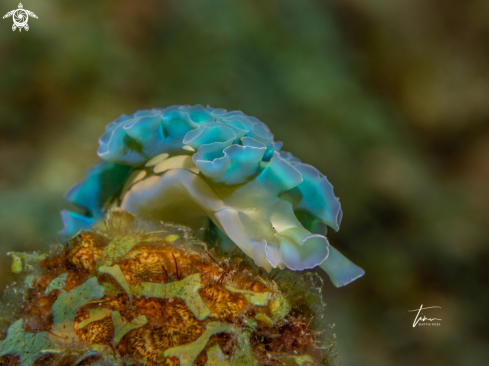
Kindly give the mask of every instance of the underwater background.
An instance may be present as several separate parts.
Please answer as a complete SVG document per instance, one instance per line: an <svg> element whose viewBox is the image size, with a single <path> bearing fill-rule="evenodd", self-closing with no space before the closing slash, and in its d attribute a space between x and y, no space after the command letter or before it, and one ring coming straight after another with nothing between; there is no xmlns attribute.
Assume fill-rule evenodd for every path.
<svg viewBox="0 0 489 366"><path fill-rule="evenodd" d="M486 266L489 259L489 102L489 5L483 0L453 1L312 1L151 1L143 2L50 1L23 3L40 18L30 20L30 32L11 32L11 18L0 23L0 252L46 249L62 226L58 211L71 208L62 195L83 177L87 168L97 162L97 140L108 123L122 114L140 109L177 104L197 104L242 111L265 122L288 151L322 171L332 183L345 211L341 231L327 236L345 255L366 270L365 277L340 290L326 281L324 291L330 320L336 323L338 346L344 365L482 365L489 357L489 271ZM440 306L441 328L412 328L413 314L406 311L420 306ZM3 288L9 281L10 257L0 254L0 284ZM18 6L14 0L1 3L2 15Z"/></svg>

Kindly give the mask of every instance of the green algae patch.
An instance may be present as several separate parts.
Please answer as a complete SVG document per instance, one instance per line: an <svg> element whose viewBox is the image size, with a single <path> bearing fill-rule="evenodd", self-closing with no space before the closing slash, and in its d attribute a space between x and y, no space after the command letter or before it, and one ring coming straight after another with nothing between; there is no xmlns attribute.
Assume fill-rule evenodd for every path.
<svg viewBox="0 0 489 366"><path fill-rule="evenodd" d="M314 364L314 359L309 355L301 355L297 356L293 355L285 358L284 360L286 363L286 365L301 366L305 366L308 364Z"/></svg>
<svg viewBox="0 0 489 366"><path fill-rule="evenodd" d="M179 236L174 234L170 235L169 235L166 237L165 238L166 241L173 242L179 239Z"/></svg>
<svg viewBox="0 0 489 366"><path fill-rule="evenodd" d="M228 356L223 353L220 347L218 342L214 342L206 351L207 357L207 361L206 366L230 366L230 361Z"/></svg>
<svg viewBox="0 0 489 366"><path fill-rule="evenodd" d="M45 293L45 295L47 295L54 290L58 290L63 291L66 285L66 281L68 276L68 273L64 273L52 280L46 288Z"/></svg>
<svg viewBox="0 0 489 366"><path fill-rule="evenodd" d="M250 338L251 332L247 329L242 329L229 324L218 322L211 322L207 324L205 332L195 342L185 345L174 347L166 350L163 354L164 357L178 357L181 366L191 366L194 362L199 354L204 350L211 336L216 334L225 332L234 335L236 339L236 347L230 366L253 366L259 364L253 355L250 343ZM223 357L214 357L213 352L217 353L217 350L212 351L212 346L209 351L216 365L229 365Z"/></svg>
<svg viewBox="0 0 489 366"><path fill-rule="evenodd" d="M100 259L98 263L99 267L104 267L102 266L110 267L116 262L123 258L130 250L140 242L139 238L129 237L122 237L120 238L116 238L110 242L108 246L104 250Z"/></svg>
<svg viewBox="0 0 489 366"><path fill-rule="evenodd" d="M259 365L256 359L253 355L250 343L250 338L251 334L250 330L246 329L240 329L235 332L237 346L236 344L235 352L233 356L231 366L250 366Z"/></svg>
<svg viewBox="0 0 489 366"><path fill-rule="evenodd" d="M63 292L54 303L52 307L53 311L53 326L51 332L57 336L65 340L70 341L77 339L74 330L74 326L73 326L76 314L79 308L84 305L89 301L102 298L104 295L104 288L97 283L97 278L93 277L89 279L82 285L68 292Z"/></svg>
<svg viewBox="0 0 489 366"><path fill-rule="evenodd" d="M13 261L12 266L12 272L17 274L21 272L30 266L36 266L42 261L47 258L47 254L28 253L20 252L8 252L7 255L12 257Z"/></svg>
<svg viewBox="0 0 489 366"><path fill-rule="evenodd" d="M185 301L189 309L195 316L198 320L202 320L206 318L211 314L210 310L203 301L198 292L198 290L204 288L204 286L201 281L200 274L198 273L189 276L182 280L166 284L144 282L140 283L142 288L141 295L148 298L150 297L161 298L179 298Z"/></svg>
<svg viewBox="0 0 489 366"><path fill-rule="evenodd" d="M124 275L121 270L119 265L115 265L111 267L107 267L105 266L99 267L98 271L101 273L105 273L111 275L123 289L124 289L127 294L129 298L130 306L132 309L132 297L130 285L128 283Z"/></svg>
<svg viewBox="0 0 489 366"><path fill-rule="evenodd" d="M47 332L31 333L24 331L23 326L23 320L19 319L9 327L6 339L0 343L0 357L6 355L15 355L20 357L20 366L31 366L38 357L47 353L54 353L54 348L59 348L56 344L56 339ZM24 345L29 345L29 347L25 347Z"/></svg>
<svg viewBox="0 0 489 366"><path fill-rule="evenodd" d="M289 301L283 296L278 294L275 294L269 303L269 306L273 320L277 322L278 321L282 320L289 313L291 309L291 305Z"/></svg>
<svg viewBox="0 0 489 366"><path fill-rule="evenodd" d="M6 355L15 355L20 357L20 366L31 366L39 357L48 354L62 353L69 341L71 345L78 342L73 326L76 314L79 308L88 302L95 299L100 298L104 295L104 289L98 285L96 278L91 278L82 285L68 292L63 292L58 298L52 306L53 316L53 326L50 332L29 333L23 330L23 320L20 319L10 326L7 333L7 337L4 341L0 343L0 357Z"/></svg>
<svg viewBox="0 0 489 366"><path fill-rule="evenodd" d="M14 253L9 253L12 258L12 262L11 269L12 273L18 274L18 273L22 272L23 266L22 260L19 256Z"/></svg>
<svg viewBox="0 0 489 366"><path fill-rule="evenodd" d="M229 291L243 294L248 301L252 304L258 306L266 306L270 297L270 293L268 292L256 292L249 290L245 290L237 289L233 287L228 285L226 287Z"/></svg>
<svg viewBox="0 0 489 366"><path fill-rule="evenodd" d="M35 252L31 253L17 252L8 252L7 255L12 257L13 261L11 266L11 270L14 274L19 275L25 275L25 278L23 279L25 286L32 287L35 280L38 274L38 266L40 262L47 258L48 254L39 254Z"/></svg>
<svg viewBox="0 0 489 366"><path fill-rule="evenodd" d="M112 312L112 321L115 329L114 340L115 344L118 344L123 337L130 331L137 328L141 327L147 324L147 320L146 316L142 315L138 317L127 323L123 322L122 318L119 311Z"/></svg>
<svg viewBox="0 0 489 366"><path fill-rule="evenodd" d="M192 366L192 365L197 357L204 348L212 335L220 333L225 332L233 334L234 330L231 325L225 323L217 322L211 322L207 324L205 332L195 342L185 345L174 347L166 350L163 354L164 357L168 357L172 356L178 358L180 362L180 366Z"/></svg>
<svg viewBox="0 0 489 366"><path fill-rule="evenodd" d="M272 327L274 324L273 320L269 318L266 314L262 313L259 313L255 315L255 319L262 322L263 323L267 326L270 327Z"/></svg>
<svg viewBox="0 0 489 366"><path fill-rule="evenodd" d="M81 329L93 322L101 320L108 316L112 314L112 311L108 309L98 307L100 308L88 309L89 314L89 318L86 319L79 323L77 326L78 329Z"/></svg>

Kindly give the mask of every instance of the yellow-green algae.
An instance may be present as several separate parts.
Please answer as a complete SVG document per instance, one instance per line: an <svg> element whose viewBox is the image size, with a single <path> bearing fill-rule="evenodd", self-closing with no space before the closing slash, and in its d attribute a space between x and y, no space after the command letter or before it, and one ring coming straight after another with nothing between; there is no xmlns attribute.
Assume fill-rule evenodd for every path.
<svg viewBox="0 0 489 366"><path fill-rule="evenodd" d="M202 320L210 315L210 310L202 300L198 292L198 290L204 287L201 282L200 275L199 273L188 276L182 280L166 284L144 282L140 283L142 288L141 295L147 297L164 298L179 298L185 301L189 309L195 316L198 320Z"/></svg>
<svg viewBox="0 0 489 366"><path fill-rule="evenodd" d="M137 328L144 326L147 322L146 316L142 315L136 318L129 322L123 322L122 318L119 311L113 312L111 317L115 330L114 340L115 344L119 343L122 338L130 331Z"/></svg>
<svg viewBox="0 0 489 366"><path fill-rule="evenodd" d="M218 343L219 342L214 342L213 344L208 347L206 351L207 357L207 361L206 366L230 366L230 363L229 356L226 356L222 351Z"/></svg>
<svg viewBox="0 0 489 366"><path fill-rule="evenodd" d="M164 357L168 357L173 356L178 358L180 362L180 366L192 366L198 355L203 351L212 335L225 332L234 335L236 338L236 347L234 355L232 357L231 366L239 366L256 365L258 364L251 351L250 342L250 331L226 323L216 322L211 322L207 324L204 334L200 337L195 342L185 345L174 347L167 350L163 353Z"/></svg>
<svg viewBox="0 0 489 366"><path fill-rule="evenodd" d="M45 331L37 333L26 332L23 328L23 319L19 319L9 327L6 339L0 343L0 357L5 355L14 354L20 357L20 366L30 366L36 359L45 354L52 353L57 353L64 349L69 348L70 344L78 343L73 326L76 313L79 308L91 300L97 299L102 297L104 293L103 287L99 286L96 278L91 278L82 285L68 292L63 292L52 306L53 316L53 326L50 332Z"/></svg>
<svg viewBox="0 0 489 366"><path fill-rule="evenodd" d="M79 308L91 300L99 299L104 296L104 288L97 283L97 278L93 277L89 279L82 285L72 290L61 294L53 305L53 327L51 331L55 335L68 341L72 341L76 339L76 337L73 326L76 314Z"/></svg>
<svg viewBox="0 0 489 366"><path fill-rule="evenodd" d="M287 365L290 364L300 366L304 366L308 364L313 364L314 362L313 358L309 355L301 355L297 356L293 355L294 356L289 356L284 359Z"/></svg>
<svg viewBox="0 0 489 366"><path fill-rule="evenodd" d="M261 306L267 306L270 295L270 292L257 292L249 290L245 290L237 289L232 286L227 286L227 289L232 292L238 293L242 293L249 302L254 305Z"/></svg>
<svg viewBox="0 0 489 366"><path fill-rule="evenodd" d="M130 331L145 325L147 322L146 316L142 315L136 318L129 322L124 322L121 316L119 311L112 311L108 309L104 308L96 308L94 309L88 309L90 316L78 324L77 328L81 329L85 327L89 324L93 322L101 320L107 316L111 316L112 322L114 326L114 342L115 344L119 343L122 338Z"/></svg>
<svg viewBox="0 0 489 366"><path fill-rule="evenodd" d="M140 238L134 237L125 236L120 238L116 238L110 242L103 252L103 253L98 263L100 267L104 266L109 267L113 265L113 263L121 259L135 246L141 242Z"/></svg>
<svg viewBox="0 0 489 366"><path fill-rule="evenodd" d="M96 307L98 308L88 309L89 314L89 318L86 319L79 323L77 326L78 329L81 329L93 322L98 321L112 314L112 311L108 309L100 307Z"/></svg>
<svg viewBox="0 0 489 366"><path fill-rule="evenodd" d="M170 235L166 237L165 238L166 241L173 242L179 239L179 236L177 235L171 234L173 235Z"/></svg>
<svg viewBox="0 0 489 366"><path fill-rule="evenodd" d="M132 309L132 302L133 300L130 286L121 270L119 265L115 265L111 267L109 267L103 266L98 269L99 272L108 274L112 276L126 292L129 298L130 306Z"/></svg>
<svg viewBox="0 0 489 366"><path fill-rule="evenodd" d="M56 343L60 341L47 332L35 333L26 332L23 328L23 320L19 319L9 327L6 339L0 343L0 356L14 354L20 357L20 366L28 366L32 365L34 361L48 351L59 347ZM24 346L28 344L28 348Z"/></svg>
<svg viewBox="0 0 489 366"><path fill-rule="evenodd" d="M46 296L47 295L54 290L61 290L61 292L65 288L68 275L68 273L64 273L59 276L50 282L45 291Z"/></svg>
<svg viewBox="0 0 489 366"><path fill-rule="evenodd" d="M274 320L277 321L282 320L289 313L291 309L291 305L289 301L283 296L279 294L274 294L273 298L271 299L269 303L269 307L271 311L271 315Z"/></svg>
<svg viewBox="0 0 489 366"><path fill-rule="evenodd" d="M47 257L46 253L39 254L35 252L34 253L14 252L9 252L6 254L12 257L13 261L11 268L12 272L16 274L23 272L27 274L24 280L25 284L30 287L35 279L36 277L35 269L39 263Z"/></svg>
<svg viewBox="0 0 489 366"><path fill-rule="evenodd" d="M255 315L255 319L262 322L263 323L269 327L271 327L276 323L265 314L263 313L259 313Z"/></svg>
<svg viewBox="0 0 489 366"><path fill-rule="evenodd" d="M236 340L236 348L232 360L231 366L245 366L252 365L250 366L258 365L258 363L252 352L250 342L251 330L244 328L234 328L235 332Z"/></svg>
<svg viewBox="0 0 489 366"><path fill-rule="evenodd" d="M185 345L174 347L166 350L163 354L164 357L168 357L173 356L178 358L180 362L180 366L191 366L199 354L205 347L210 337L215 334L224 332L233 333L232 326L226 323L216 322L212 322L207 324L205 332L195 342Z"/></svg>
<svg viewBox="0 0 489 366"><path fill-rule="evenodd" d="M8 253L11 255L12 259L11 271L16 274L20 273L22 271L23 267L22 259L16 254L14 253Z"/></svg>

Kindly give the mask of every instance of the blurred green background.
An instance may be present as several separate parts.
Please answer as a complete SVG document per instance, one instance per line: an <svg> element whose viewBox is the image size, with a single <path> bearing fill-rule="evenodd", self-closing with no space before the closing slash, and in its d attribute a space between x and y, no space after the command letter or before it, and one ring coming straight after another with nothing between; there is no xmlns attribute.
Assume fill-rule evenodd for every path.
<svg viewBox="0 0 489 366"><path fill-rule="evenodd" d="M344 366L425 365L486 365L489 358L489 109L489 4L486 0L312 1L307 0L191 1L61 1L26 1L23 6L39 16L29 20L30 31L12 32L12 18L0 22L0 251L46 249L61 227L58 211L70 206L62 201L63 192L83 177L86 168L97 162L97 141L106 124L123 113L131 113L137 109L176 104L200 104L242 111L266 122L287 150L326 173L343 205L344 217L341 232L330 235L330 241L367 272L365 277L340 290L327 283L324 290L331 321L335 322L339 348ZM441 328L412 327L413 313L420 306L441 306L435 317L443 318ZM0 260L2 289L8 282L10 259L2 254ZM17 1L5 0L0 5L1 15L18 7Z"/></svg>

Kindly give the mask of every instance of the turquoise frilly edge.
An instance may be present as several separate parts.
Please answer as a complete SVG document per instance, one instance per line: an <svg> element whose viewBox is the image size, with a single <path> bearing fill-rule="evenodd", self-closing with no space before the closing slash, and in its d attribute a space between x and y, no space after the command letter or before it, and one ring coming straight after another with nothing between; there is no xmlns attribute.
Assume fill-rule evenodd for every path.
<svg viewBox="0 0 489 366"><path fill-rule="evenodd" d="M282 143L275 142L268 126L257 119L235 111L198 106L174 106L162 109L143 110L130 115L124 115L108 125L100 140L98 154L104 161L89 169L83 181L68 191L65 198L84 210L82 214L66 211L62 211L65 235L73 235L102 217L108 209L121 208L134 214L182 224L198 229L209 224L209 220L259 266L269 271L274 268L297 270L311 269L318 266L326 272L335 286L343 286L362 276L365 272L330 245L326 237L328 227L339 231L342 215L341 205L326 177L315 168L302 162L289 153L281 151Z"/></svg>

